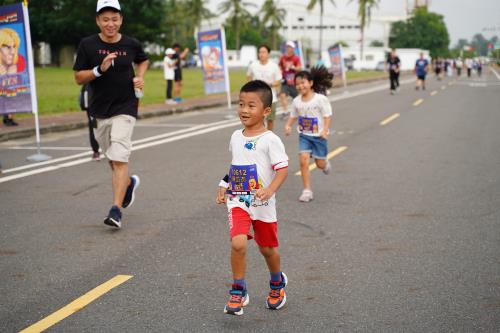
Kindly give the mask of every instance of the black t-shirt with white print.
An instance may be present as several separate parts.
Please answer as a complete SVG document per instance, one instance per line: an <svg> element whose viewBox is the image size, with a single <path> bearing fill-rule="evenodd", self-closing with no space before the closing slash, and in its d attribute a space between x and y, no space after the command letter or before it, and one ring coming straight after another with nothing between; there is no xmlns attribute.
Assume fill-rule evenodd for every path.
<svg viewBox="0 0 500 333"><path fill-rule="evenodd" d="M401 61L400 60L397 56L393 58L390 55L387 60L388 66L389 64L389 70L392 72L396 72L397 69L399 69Z"/></svg>
<svg viewBox="0 0 500 333"><path fill-rule="evenodd" d="M120 41L113 43L105 43L97 34L82 39L78 48L73 70L78 71L91 69L101 64L103 60L108 54L116 52L118 56L114 60L114 65L109 68L102 76L97 78L90 82L91 97L89 103L89 112L94 118L103 119L123 114L137 117L138 109L138 100L135 96L133 84L133 79L135 75L133 63L138 64L148 59L140 43L135 39L122 35Z"/></svg>

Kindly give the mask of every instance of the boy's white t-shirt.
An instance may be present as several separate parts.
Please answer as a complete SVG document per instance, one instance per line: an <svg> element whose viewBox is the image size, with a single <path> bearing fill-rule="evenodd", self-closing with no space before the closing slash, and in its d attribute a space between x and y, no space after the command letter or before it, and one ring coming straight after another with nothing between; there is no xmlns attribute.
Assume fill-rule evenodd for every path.
<svg viewBox="0 0 500 333"><path fill-rule="evenodd" d="M232 154L232 161L229 175L227 204L228 212L233 208L238 207L248 212L251 219L266 222L276 222L276 199L274 194L268 201L263 201L256 199L254 194L257 189L268 187L274 178L277 170L288 167L288 157L285 151L285 148L281 140L277 135L270 131L254 137L245 137L242 130L236 130L231 137L229 148Z"/></svg>
<svg viewBox="0 0 500 333"><path fill-rule="evenodd" d="M320 136L320 134L323 130L324 126L324 117L332 117L332 108L330 102L327 97L321 94L315 93L312 99L306 102L302 101L301 95L294 98L292 106L291 116L298 119L298 128L300 133L311 136Z"/></svg>
<svg viewBox="0 0 500 333"><path fill-rule="evenodd" d="M247 72L247 76L251 76L253 80L261 80L265 82L272 87L275 81L282 81L282 74L280 69L277 64L269 60L265 65L262 65L260 61L255 61L251 63L249 67ZM273 96L273 103L277 101L277 96L275 88L272 88Z"/></svg>
<svg viewBox="0 0 500 333"><path fill-rule="evenodd" d="M174 71L175 67L174 65L175 61L167 56L165 56L164 61L164 76L165 80L174 80Z"/></svg>

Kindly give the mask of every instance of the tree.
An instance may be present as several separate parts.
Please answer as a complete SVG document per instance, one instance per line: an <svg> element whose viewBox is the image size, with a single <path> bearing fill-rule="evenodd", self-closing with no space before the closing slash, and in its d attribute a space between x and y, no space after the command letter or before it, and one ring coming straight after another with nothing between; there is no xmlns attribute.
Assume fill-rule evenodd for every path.
<svg viewBox="0 0 500 333"><path fill-rule="evenodd" d="M198 30L200 29L202 20L207 19L214 17L214 14L207 8L205 6L206 0L187 0L186 6L187 10L187 14L191 21Z"/></svg>
<svg viewBox="0 0 500 333"><path fill-rule="evenodd" d="M272 49L278 49L277 43L278 44L279 37L278 30L283 26L283 22L286 14L286 10L282 8L279 8L273 0L266 0L263 5L261 11L263 14L262 25L265 26L270 23L269 29L270 33L271 43Z"/></svg>
<svg viewBox="0 0 500 333"><path fill-rule="evenodd" d="M486 56L488 53L488 44L491 42L485 38L482 34L479 33L474 35L471 41L471 44L476 51L478 56Z"/></svg>
<svg viewBox="0 0 500 333"><path fill-rule="evenodd" d="M324 4L324 0L310 0L308 5L306 9L310 11L318 4L320 8L320 27L319 31L320 35L319 42L319 59L321 59L322 49L323 24ZM334 5L335 7L335 1L333 0L328 0Z"/></svg>
<svg viewBox="0 0 500 333"><path fill-rule="evenodd" d="M425 8L419 8L414 11L412 17L406 21L399 21L392 24L390 35L390 48L419 48L429 50L432 57L441 56L446 56L448 52L449 36L447 28L442 15L430 12Z"/></svg>
<svg viewBox="0 0 500 333"><path fill-rule="evenodd" d="M262 25L260 20L258 16L253 16L246 18L245 24L241 27L240 32L240 41L241 45L260 45L266 43L266 34L262 32ZM236 32L228 18L228 20L225 31L226 33L226 45L228 49L234 49L238 50L239 48L236 47Z"/></svg>
<svg viewBox="0 0 500 333"><path fill-rule="evenodd" d="M360 42L360 60L364 59L363 58L364 36L364 32L366 25L368 25L371 19L371 12L372 8L378 6L379 0L358 0L358 17L360 20L360 31L361 35ZM355 0L350 0L351 2Z"/></svg>
<svg viewBox="0 0 500 333"><path fill-rule="evenodd" d="M230 13L229 14L228 20L234 33L236 51L240 49L240 37L241 29L249 23L248 19L251 15L246 8L256 6L253 3L240 0L225 0L224 2L220 3L218 7L220 14Z"/></svg>

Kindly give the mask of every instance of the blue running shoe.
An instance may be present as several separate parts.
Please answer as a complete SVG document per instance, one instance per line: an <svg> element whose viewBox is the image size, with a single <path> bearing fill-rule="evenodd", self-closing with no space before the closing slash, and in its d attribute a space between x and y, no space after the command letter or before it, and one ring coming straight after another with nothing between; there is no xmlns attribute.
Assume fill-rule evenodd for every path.
<svg viewBox="0 0 500 333"><path fill-rule="evenodd" d="M234 315L243 315L243 307L249 304L249 296L246 290L241 286L233 283L230 293L231 297L230 299L224 308L224 313Z"/></svg>
<svg viewBox="0 0 500 333"><path fill-rule="evenodd" d="M132 175L130 178L130 183L126 191L122 204L122 208L126 208L131 206L133 204L135 197L135 192L138 187L139 187L140 183L140 178L136 175Z"/></svg>
<svg viewBox="0 0 500 333"><path fill-rule="evenodd" d="M286 301L286 294L284 289L287 285L288 281L286 274L282 272L282 278L281 282L270 282L270 291L266 303L267 309L277 310L281 308L285 305Z"/></svg>
<svg viewBox="0 0 500 333"><path fill-rule="evenodd" d="M109 212L107 217L104 220L104 224L117 228L121 228L121 212L118 206L112 206L112 207Z"/></svg>

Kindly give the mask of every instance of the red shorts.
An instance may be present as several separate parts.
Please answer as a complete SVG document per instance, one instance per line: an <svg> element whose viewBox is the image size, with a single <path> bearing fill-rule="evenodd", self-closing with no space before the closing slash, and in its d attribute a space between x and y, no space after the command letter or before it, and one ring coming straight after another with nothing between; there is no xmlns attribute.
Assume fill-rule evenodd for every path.
<svg viewBox="0 0 500 333"><path fill-rule="evenodd" d="M277 234L277 222L273 222L269 223L258 220L252 220L247 212L240 208L233 208L228 213L228 219L230 230L230 237L232 238L238 235L246 235L249 240L255 237L255 242L262 247L278 247L279 245ZM253 226L254 236L250 233L250 226Z"/></svg>

